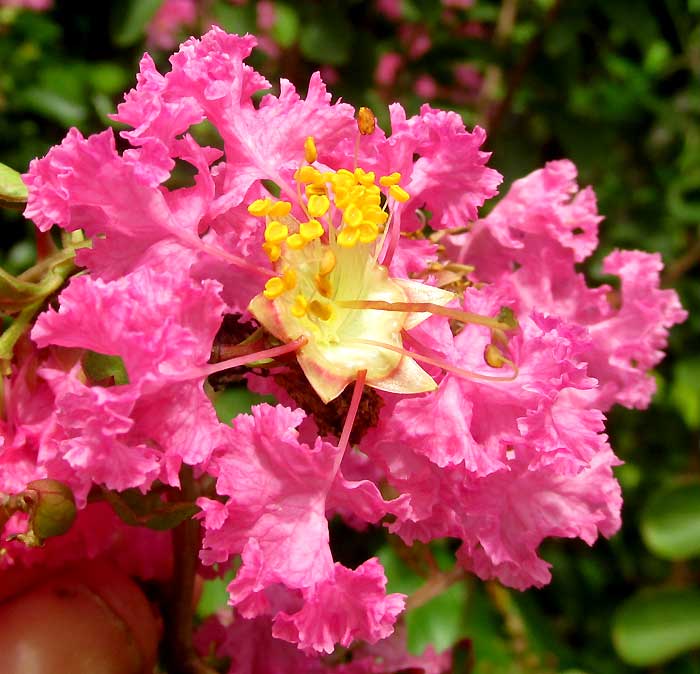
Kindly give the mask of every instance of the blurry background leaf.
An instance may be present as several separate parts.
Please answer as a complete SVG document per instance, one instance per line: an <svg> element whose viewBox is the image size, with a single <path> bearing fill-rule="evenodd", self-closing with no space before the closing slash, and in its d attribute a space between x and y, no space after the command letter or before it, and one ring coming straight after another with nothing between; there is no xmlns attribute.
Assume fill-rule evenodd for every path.
<svg viewBox="0 0 700 674"><path fill-rule="evenodd" d="M612 635L615 648L622 659L632 665L647 666L663 663L688 650L700 647L700 591L685 589L647 591L631 598L622 605L615 615Z"/></svg>

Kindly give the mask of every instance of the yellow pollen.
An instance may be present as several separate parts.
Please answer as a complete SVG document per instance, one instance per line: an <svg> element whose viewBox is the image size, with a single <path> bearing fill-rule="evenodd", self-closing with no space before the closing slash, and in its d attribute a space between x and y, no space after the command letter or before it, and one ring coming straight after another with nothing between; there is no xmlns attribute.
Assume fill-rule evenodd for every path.
<svg viewBox="0 0 700 674"><path fill-rule="evenodd" d="M278 245L266 242L262 246L263 249L267 254L271 262L275 262L280 259L281 253L281 247Z"/></svg>
<svg viewBox="0 0 700 674"><path fill-rule="evenodd" d="M294 302L290 310L293 316L300 318L306 315L308 306L308 301L302 294L298 294L295 298Z"/></svg>
<svg viewBox="0 0 700 674"><path fill-rule="evenodd" d="M309 215L315 218L323 216L328 210L330 206L330 202L328 198L325 194L319 195L315 194L310 196L308 202L308 209Z"/></svg>
<svg viewBox="0 0 700 674"><path fill-rule="evenodd" d="M359 230L356 228L345 228L340 231L337 237L337 242L340 246L348 248L352 247L356 244L359 239Z"/></svg>
<svg viewBox="0 0 700 674"><path fill-rule="evenodd" d="M386 223L389 217L387 212L383 210L377 205L371 205L363 208L363 215L365 220L371 222L381 225Z"/></svg>
<svg viewBox="0 0 700 674"><path fill-rule="evenodd" d="M409 200L410 196L403 188L398 185L391 185L389 191L390 196L394 198L397 202L405 202Z"/></svg>
<svg viewBox="0 0 700 674"><path fill-rule="evenodd" d="M330 319L333 313L333 310L331 305L327 303L320 302L319 300L314 300L308 305L308 310L313 314L322 320L326 321Z"/></svg>
<svg viewBox="0 0 700 674"><path fill-rule="evenodd" d="M343 216L344 221L351 227L356 227L360 225L363 219L363 215L361 210L354 203L350 203L345 210Z"/></svg>
<svg viewBox="0 0 700 674"><path fill-rule="evenodd" d="M323 276L317 273L314 277L314 283L319 293L323 296L327 298L331 297L333 293L333 287L331 282L328 276Z"/></svg>
<svg viewBox="0 0 700 674"><path fill-rule="evenodd" d="M294 177L297 182L323 184L324 180L323 175L315 168L309 165L305 165L298 169Z"/></svg>
<svg viewBox="0 0 700 674"><path fill-rule="evenodd" d="M285 201L278 201L272 204L267 214L271 217L282 217L287 215L291 212L292 208L292 203Z"/></svg>
<svg viewBox="0 0 700 674"><path fill-rule="evenodd" d="M303 248L306 244L306 242L300 234L294 233L287 238L286 243L289 248L293 250L299 250Z"/></svg>
<svg viewBox="0 0 700 674"><path fill-rule="evenodd" d="M356 179L362 186L368 187L374 184L375 178L375 173L371 171L366 173L362 168L357 168L354 173Z"/></svg>
<svg viewBox="0 0 700 674"><path fill-rule="evenodd" d="M282 279L278 277L273 277L268 279L263 290L263 294L268 300L273 300L282 295L287 289Z"/></svg>
<svg viewBox="0 0 700 674"><path fill-rule="evenodd" d="M287 290L293 289L296 285L297 281L297 276L296 271L292 268L287 268L283 274L282 279L284 285Z"/></svg>
<svg viewBox="0 0 700 674"><path fill-rule="evenodd" d="M359 230L359 239L360 243L370 243L376 240L379 232L378 225L372 222L365 221L360 225Z"/></svg>
<svg viewBox="0 0 700 674"><path fill-rule="evenodd" d="M319 267L319 274L322 276L326 276L332 272L335 267L336 263L336 256L330 248L326 248L323 254Z"/></svg>
<svg viewBox="0 0 700 674"><path fill-rule="evenodd" d="M358 111L358 116L357 121L359 130L362 135L370 135L375 131L376 119L370 108L366 107L360 107Z"/></svg>
<svg viewBox="0 0 700 674"><path fill-rule="evenodd" d="M320 222L314 219L300 224L299 229L299 234L305 242L309 242L319 238L324 234L324 229Z"/></svg>
<svg viewBox="0 0 700 674"><path fill-rule="evenodd" d="M322 184L315 183L306 185L305 192L308 199L315 195L327 195L326 187Z"/></svg>
<svg viewBox="0 0 700 674"><path fill-rule="evenodd" d="M495 344L488 344L484 351L484 361L490 366L494 368L502 368L506 362L506 360L501 351Z"/></svg>
<svg viewBox="0 0 700 674"><path fill-rule="evenodd" d="M317 157L317 151L314 139L312 136L308 136L304 143L304 156L306 161L310 164L316 161Z"/></svg>
<svg viewBox="0 0 700 674"><path fill-rule="evenodd" d="M258 217L263 216L268 214L272 205L271 201L268 199L257 199L251 203L248 207L248 212L252 215Z"/></svg>
<svg viewBox="0 0 700 674"><path fill-rule="evenodd" d="M387 187L398 184L401 179L401 174L398 172L394 172L389 175L381 177L379 181L381 185Z"/></svg>
<svg viewBox="0 0 700 674"><path fill-rule="evenodd" d="M275 220L268 223L266 227L264 236L266 242L273 244L279 244L286 240L289 233L287 226L278 221Z"/></svg>

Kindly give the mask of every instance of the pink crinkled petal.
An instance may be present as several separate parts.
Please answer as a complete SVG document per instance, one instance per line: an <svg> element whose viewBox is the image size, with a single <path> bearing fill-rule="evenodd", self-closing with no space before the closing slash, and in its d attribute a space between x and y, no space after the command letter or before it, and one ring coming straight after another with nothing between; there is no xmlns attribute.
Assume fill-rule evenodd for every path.
<svg viewBox="0 0 700 674"><path fill-rule="evenodd" d="M294 614L280 613L274 618L273 635L299 645L302 650L331 653L337 643L347 648L354 640L358 639L373 643L392 634L396 617L404 610L404 596L397 594L387 595L385 591L386 579L383 569L376 558L372 558L353 571L339 564L334 566L334 576L304 591L304 606Z"/></svg>
<svg viewBox="0 0 700 674"><path fill-rule="evenodd" d="M596 454L588 467L574 476L543 469L535 471L524 468L523 463L514 464L511 471L497 474L471 484L466 493L470 507L464 522L464 544L457 554L461 563L484 579L497 577L503 583L521 590L533 585L540 587L550 581L549 565L537 556L537 548L545 537L579 537L592 546L599 532L609 537L620 528L621 493L611 468L620 462L607 446Z"/></svg>

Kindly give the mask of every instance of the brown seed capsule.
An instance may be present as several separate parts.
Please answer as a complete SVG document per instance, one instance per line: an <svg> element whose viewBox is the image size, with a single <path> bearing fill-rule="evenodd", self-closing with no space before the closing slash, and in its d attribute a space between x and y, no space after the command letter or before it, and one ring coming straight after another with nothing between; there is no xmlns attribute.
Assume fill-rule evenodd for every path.
<svg viewBox="0 0 700 674"><path fill-rule="evenodd" d="M366 107L360 107L358 111L357 121L359 130L362 135L370 135L374 132L376 124L376 119L370 108Z"/></svg>

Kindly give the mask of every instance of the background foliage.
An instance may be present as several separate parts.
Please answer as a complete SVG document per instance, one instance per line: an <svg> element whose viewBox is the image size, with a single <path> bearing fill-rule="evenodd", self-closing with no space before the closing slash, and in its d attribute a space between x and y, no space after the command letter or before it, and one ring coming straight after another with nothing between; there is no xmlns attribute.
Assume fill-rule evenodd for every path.
<svg viewBox="0 0 700 674"><path fill-rule="evenodd" d="M661 251L666 262L665 283L677 287L691 318L672 333L669 355L657 372L659 391L649 412L613 409L608 423L612 444L625 463L617 472L625 494L624 527L616 537L589 550L581 541L545 543L545 555L554 565L553 582L544 590L519 593L473 579L455 585L408 615L409 642L415 650L433 641L439 649L471 639L471 671L479 674L668 672L682 674L700 671L700 583L698 577L700 550L700 282L700 1L660 0L653 2L475 0L376 0L235 3L214 0L199 3L197 18L172 40L216 22L229 31L261 33L264 47L255 54L254 65L273 82L282 74L300 87L319 67L335 93L357 106L368 105L385 121L387 103L398 99L413 113L423 101L460 112L469 126L478 123L487 128L493 166L505 174L505 185L552 159L569 156L579 167L581 184L594 184L604 220L600 252L586 270L599 281L596 261L616 246ZM23 171L34 156L42 156L73 124L86 134L105 127L123 91L132 86L149 25L162 0L137 0L100 3L57 1L53 9L41 13L0 6L0 162ZM424 583L425 572L416 554L407 560L400 547L380 534L360 537L338 526L332 534L338 558L349 563L376 551L386 567L391 591L411 592ZM32 230L19 213L0 212L0 264L14 274L33 263ZM211 584L203 594L202 614L221 601L222 585ZM222 416L251 403L234 391L222 400ZM431 550L439 565L450 566L450 542ZM156 47L151 34L151 50L161 68L166 68L169 49Z"/></svg>

